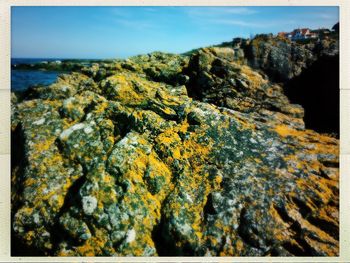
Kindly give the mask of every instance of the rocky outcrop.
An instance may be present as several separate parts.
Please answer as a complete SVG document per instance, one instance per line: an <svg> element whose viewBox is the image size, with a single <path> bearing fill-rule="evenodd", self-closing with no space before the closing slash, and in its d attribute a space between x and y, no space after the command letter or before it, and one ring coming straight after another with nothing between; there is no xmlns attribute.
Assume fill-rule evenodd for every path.
<svg viewBox="0 0 350 263"><path fill-rule="evenodd" d="M35 254L65 256L176 256L336 256L339 252L339 222L338 215L339 197L338 140L304 128L302 108L289 102L281 87L247 66L239 65L224 54L230 51L219 49L203 49L188 58L169 54L158 53L136 57L105 67L101 64L78 73L62 76L51 86L33 88L24 99L12 98L12 218L13 235L24 249ZM25 252L15 251L16 256Z"/></svg>
<svg viewBox="0 0 350 263"><path fill-rule="evenodd" d="M264 109L280 112L295 118L302 118L304 114L303 109L298 105L294 105L290 104L288 99L283 93L282 87L269 81L266 77L254 71L248 66L238 64L233 62L234 58L229 51L223 52L217 52L222 49L214 48L201 50L196 54L192 56L188 67L183 71L190 76L190 80L187 85L191 97L223 107L242 112L258 112Z"/></svg>
<svg viewBox="0 0 350 263"><path fill-rule="evenodd" d="M310 66L322 56L334 56L339 54L339 42L337 38L330 38L303 44L298 42L291 41L287 39L268 35L259 35L250 41L246 41L242 42L242 47L245 52L248 64L252 67L263 71L272 79L280 82L284 82L300 75L302 71Z"/></svg>
<svg viewBox="0 0 350 263"><path fill-rule="evenodd" d="M305 110L305 115L304 119L306 127L324 133L332 133L339 137L339 35L335 32L331 32L325 37L319 40L312 40L301 42L296 42L283 38L270 35L259 35L250 41L245 39L238 39L239 50L244 50L244 58L243 63L248 65L268 76L270 80L280 83L291 102L301 105ZM233 41L233 47L238 44ZM238 62L243 60L234 59Z"/></svg>

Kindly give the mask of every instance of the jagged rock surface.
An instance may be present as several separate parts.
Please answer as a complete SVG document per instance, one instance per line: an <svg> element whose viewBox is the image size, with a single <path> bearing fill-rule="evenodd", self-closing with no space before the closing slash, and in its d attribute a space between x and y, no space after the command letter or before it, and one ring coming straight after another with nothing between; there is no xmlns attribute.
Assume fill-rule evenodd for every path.
<svg viewBox="0 0 350 263"><path fill-rule="evenodd" d="M338 209L339 201L338 140L304 128L302 107L289 103L281 88L247 66L239 65L216 49L203 49L189 58L159 53L131 58L108 66L96 65L79 73L62 76L57 82L48 87L32 89L24 100L12 96L12 224L14 235L26 247L44 255L71 256L144 256L169 255L222 256L336 256L339 248L338 236L339 230Z"/></svg>
<svg viewBox="0 0 350 263"><path fill-rule="evenodd" d="M245 55L250 66L263 71L267 74L274 80L283 82L291 79L301 74L302 71L314 63L319 57L326 56L334 56L339 54L339 42L336 38L324 39L314 43L302 44L282 38L265 35L259 35L250 41L251 42L244 41L242 47L245 51Z"/></svg>
<svg viewBox="0 0 350 263"><path fill-rule="evenodd" d="M292 102L300 105L304 108L305 112L304 120L307 128L321 132L332 133L339 137L339 35L333 31L328 36L318 40L312 39L305 42L295 42L284 38L276 37L269 35L259 35L250 41L238 39L241 44L241 50L244 50L245 56L244 63L265 74L267 74L270 80L280 82L283 87L285 93Z"/></svg>

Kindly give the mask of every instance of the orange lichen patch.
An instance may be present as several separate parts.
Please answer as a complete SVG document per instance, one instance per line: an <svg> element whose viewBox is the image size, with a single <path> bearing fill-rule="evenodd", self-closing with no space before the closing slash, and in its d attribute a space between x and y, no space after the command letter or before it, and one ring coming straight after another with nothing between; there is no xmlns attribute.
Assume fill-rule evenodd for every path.
<svg viewBox="0 0 350 263"><path fill-rule="evenodd" d="M335 181L328 180L314 175L310 175L310 180L317 180L317 185L315 185L315 189L312 190L317 194L318 198L322 201L322 203L326 204L332 199L334 195L330 187L329 189L329 184L330 184ZM310 188L310 183L308 183L308 184ZM298 184L300 183L298 182L297 182Z"/></svg>
<svg viewBox="0 0 350 263"><path fill-rule="evenodd" d="M312 215L315 217L329 223L329 224L334 226L339 227L339 222L338 224L339 216L339 211L335 208L337 207L328 206L324 206L320 209L316 210L316 212Z"/></svg>
<svg viewBox="0 0 350 263"><path fill-rule="evenodd" d="M338 143L336 139L326 135L319 134L311 130L298 130L294 129L289 126L285 125L277 125L274 129L280 136L285 137L289 136L296 137L299 141L301 145L310 146L305 148L310 152L321 153L332 153L337 154L339 153L338 148ZM314 148L311 150L310 144Z"/></svg>
<svg viewBox="0 0 350 263"><path fill-rule="evenodd" d="M211 245L209 246L213 246L213 247L217 246L218 242L218 239L215 237L211 235L207 235L206 237L206 241Z"/></svg>
<svg viewBox="0 0 350 263"><path fill-rule="evenodd" d="M233 226L225 224L220 220L216 220L214 226L215 224L215 227L223 233L230 234L228 233L232 233L232 228Z"/></svg>
<svg viewBox="0 0 350 263"><path fill-rule="evenodd" d="M277 125L275 128L275 132L277 132L280 136L284 137L291 136L300 136L304 134L304 132L295 130L295 129L290 128L290 126L284 125Z"/></svg>
<svg viewBox="0 0 350 263"><path fill-rule="evenodd" d="M180 142L181 140L179 136L176 131L172 129L169 129L159 135L156 139L156 142L160 144L165 144L163 145L171 146L171 144L175 144Z"/></svg>
<svg viewBox="0 0 350 263"><path fill-rule="evenodd" d="M47 139L34 144L33 149L33 150L38 152L42 154L42 152L46 151L51 147L55 140L55 138L49 138Z"/></svg>
<svg viewBox="0 0 350 263"><path fill-rule="evenodd" d="M276 221L277 222L281 224L285 224L283 225L288 226L288 224L281 218L279 214L275 208L273 204L271 204L268 211L269 213Z"/></svg>
<svg viewBox="0 0 350 263"><path fill-rule="evenodd" d="M192 233L191 240L186 241L195 243L204 242L203 229L201 213L206 202L206 196L212 191L219 187L222 179L219 175L214 179L214 183L209 181L208 174L205 170L205 164L208 160L214 144L213 140L209 138L205 141L201 141L201 135L203 137L207 128L204 124L202 128L195 133L191 133L190 138L182 142L178 135L178 132L186 132L189 126L187 122L184 122L175 128L169 129L157 137L156 140L161 151L167 153L166 164L171 167L175 160L185 163L191 164L185 167L184 176L176 182L176 187L173 192L174 196L183 196L182 202L176 201L167 203L169 211L176 217L180 217L184 213L190 215L190 219L183 224L190 224ZM202 202L198 202L196 194L198 188L203 189L203 193L204 198ZM182 241L178 241L178 246L183 246Z"/></svg>
<svg viewBox="0 0 350 263"><path fill-rule="evenodd" d="M169 94L169 91L158 88L156 94L157 98L159 98L164 105L169 106L176 106L180 104L181 102L182 101L178 98Z"/></svg>
<svg viewBox="0 0 350 263"><path fill-rule="evenodd" d="M33 209L35 208L31 207L22 207L20 211L22 215L27 216L33 213Z"/></svg>
<svg viewBox="0 0 350 263"><path fill-rule="evenodd" d="M84 256L94 256L96 255L95 248L95 243L89 240L82 246L80 246L76 248L76 251L79 255Z"/></svg>
<svg viewBox="0 0 350 263"><path fill-rule="evenodd" d="M75 252L71 250L67 250L63 248L64 249L59 250L56 254L55 256L64 257L68 257L72 256L70 257L76 256Z"/></svg>
<svg viewBox="0 0 350 263"><path fill-rule="evenodd" d="M215 175L214 184L214 188L219 189L221 183L223 179L222 176L218 175L216 177Z"/></svg>
<svg viewBox="0 0 350 263"><path fill-rule="evenodd" d="M47 202L52 210L56 212L60 211L59 210L62 206L64 202L64 196L60 195L50 194L50 198L47 201ZM40 204L38 199L38 204Z"/></svg>
<svg viewBox="0 0 350 263"><path fill-rule="evenodd" d="M172 174L168 167L160 160L155 151L145 149L149 144L145 138L137 134L129 136L123 145L121 145L121 153L125 149L131 157L125 165L126 169L124 169L122 175L117 179L128 182L128 192L119 197L119 205L126 211L133 211L139 219L131 225L127 217L121 223L132 228L134 237L127 240L129 240L123 249L123 253L142 256L146 248L154 249L154 244L152 240L152 231L155 225L160 222L161 212L161 204L173 187L171 180ZM128 144L131 143L132 147Z"/></svg>
<svg viewBox="0 0 350 263"><path fill-rule="evenodd" d="M24 185L25 186L31 186L37 183L37 182L38 181L33 178L29 178L25 180Z"/></svg>
<svg viewBox="0 0 350 263"><path fill-rule="evenodd" d="M222 249L224 250L220 252L220 256L222 257L229 256L233 256L234 254L234 250L232 246L226 246Z"/></svg>
<svg viewBox="0 0 350 263"><path fill-rule="evenodd" d="M284 107L284 111L286 111L289 115L294 116L303 116L304 112L303 108L293 105L289 105Z"/></svg>
<svg viewBox="0 0 350 263"><path fill-rule="evenodd" d="M149 173L149 177L152 179L156 177L157 176L161 176L164 178L165 184L166 185L170 188L168 189L171 190L173 186L171 183L171 176L172 176L171 172L167 166L157 158L154 152L152 152L149 156L148 162L147 165L152 168L152 172ZM161 193L161 202L165 197L164 195L163 197ZM165 193L166 192L162 193L165 194Z"/></svg>
<svg viewBox="0 0 350 263"><path fill-rule="evenodd" d="M262 76L254 71L249 67L244 65L240 67L241 73L242 73L246 75L248 80L249 80L250 85L250 89L254 89L253 90L260 88L262 85L267 83L268 81L262 78Z"/></svg>
<svg viewBox="0 0 350 263"><path fill-rule="evenodd" d="M335 156L339 156L339 145L337 145L327 144L327 141L324 141L324 143L321 139L320 143L315 144L315 148L314 151L319 153L330 154L334 155Z"/></svg>
<svg viewBox="0 0 350 263"><path fill-rule="evenodd" d="M102 178L103 182L107 184L108 185L113 185L115 180L114 177L106 173L105 172L102 176Z"/></svg>
<svg viewBox="0 0 350 263"><path fill-rule="evenodd" d="M110 186L115 184L115 178L110 175L106 173L103 176L102 180L99 184L99 188L102 189L106 189L104 190L96 190L92 191L92 195L95 196L98 201L98 208L102 209L107 205L109 205L116 202L117 200L116 192Z"/></svg>
<svg viewBox="0 0 350 263"><path fill-rule="evenodd" d="M278 229L275 224L274 227L275 228L271 228L268 230L272 232L274 237L277 241L284 242L290 239L291 239L291 235L289 231L288 230L290 226L289 224L282 219L280 215L272 204L271 204L268 212L273 220L275 221L273 222L279 226Z"/></svg>
<svg viewBox="0 0 350 263"><path fill-rule="evenodd" d="M71 121L68 119L63 119L62 122L62 129L64 130L77 123L78 121L79 120Z"/></svg>
<svg viewBox="0 0 350 263"><path fill-rule="evenodd" d="M262 160L257 158L254 158L254 162L258 163L262 163Z"/></svg>
<svg viewBox="0 0 350 263"><path fill-rule="evenodd" d="M213 141L209 140L207 141L205 145L202 143L200 143L195 140L186 140L183 145L185 149L189 149L191 151L186 151L184 157L185 158L190 158L190 157L196 162L198 162L198 164L207 159L209 154L211 153L211 149L213 145ZM197 168L196 166L195 169Z"/></svg>
<svg viewBox="0 0 350 263"><path fill-rule="evenodd" d="M239 252L243 250L244 246L244 244L242 240L238 239L235 243L237 253L238 252Z"/></svg>
<svg viewBox="0 0 350 263"><path fill-rule="evenodd" d="M103 249L107 248L106 247L105 245L108 240L108 234L106 230L104 229L94 229L95 231L95 235L89 239L82 245L75 248L76 251L79 255L84 256L91 256L102 255L103 253Z"/></svg>
<svg viewBox="0 0 350 263"><path fill-rule="evenodd" d="M24 238L27 242L28 244L32 244L33 242L33 240L35 236L35 232L33 231L29 231L24 234Z"/></svg>
<svg viewBox="0 0 350 263"><path fill-rule="evenodd" d="M112 96L113 95L114 99L119 101L126 105L139 105L144 103L147 98L152 98L155 96L156 88L160 84L149 82L141 78L137 74L129 73L121 73L107 78L107 82L110 87L107 88Z"/></svg>
<svg viewBox="0 0 350 263"><path fill-rule="evenodd" d="M127 80L126 75L120 74L116 74L118 75L114 75L108 78L108 80L110 80L116 83L118 83L122 85L129 85L129 82Z"/></svg>
<svg viewBox="0 0 350 263"><path fill-rule="evenodd" d="M334 189L338 189L338 183L337 179L339 175L338 173L333 173L331 180L323 178L321 174L325 168L323 161L318 155L322 154L331 156L326 158L332 158L331 160L336 164L338 161L339 148L334 139L324 135L321 135L309 130L303 131L292 131L289 129L279 128L279 134L282 134L286 136L297 136L295 138L300 146L304 147L303 154L301 155L293 154L285 156L284 159L286 161L288 173L294 174L302 173L308 175L308 179L300 178L297 179L296 184L300 189L310 189L310 184L313 185L312 190L325 205L329 200L334 198ZM313 158L304 158L313 156Z"/></svg>
<svg viewBox="0 0 350 263"><path fill-rule="evenodd" d="M34 141L33 144L32 149L30 152L30 156L29 154L28 159L35 162L41 159L42 162L48 162L47 165L59 163L63 160L59 154L55 155L51 154L53 153L51 152L55 150L55 145L54 143L56 138L54 137L48 137L44 140Z"/></svg>
<svg viewBox="0 0 350 263"><path fill-rule="evenodd" d="M271 87L270 87L266 89L265 92L267 95L271 97L274 93L274 89Z"/></svg>
<svg viewBox="0 0 350 263"><path fill-rule="evenodd" d="M93 112L95 114L99 114L104 112L108 106L109 105L107 101L105 101L103 102L98 104Z"/></svg>

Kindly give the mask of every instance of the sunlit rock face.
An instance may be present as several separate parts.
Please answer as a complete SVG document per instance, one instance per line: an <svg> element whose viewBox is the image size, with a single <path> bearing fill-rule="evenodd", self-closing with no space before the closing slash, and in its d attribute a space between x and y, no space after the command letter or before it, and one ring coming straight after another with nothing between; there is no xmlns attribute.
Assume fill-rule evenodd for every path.
<svg viewBox="0 0 350 263"><path fill-rule="evenodd" d="M12 96L12 221L13 236L22 249L16 255L27 254L62 256L335 256L339 254L339 223L338 216L339 194L339 142L336 138L305 129L303 107L289 102L281 86L270 81L267 76L235 61L227 49L209 48L200 50L189 57L159 53L135 57L106 65L101 63L72 74L64 75L49 87L35 87L22 99Z"/></svg>

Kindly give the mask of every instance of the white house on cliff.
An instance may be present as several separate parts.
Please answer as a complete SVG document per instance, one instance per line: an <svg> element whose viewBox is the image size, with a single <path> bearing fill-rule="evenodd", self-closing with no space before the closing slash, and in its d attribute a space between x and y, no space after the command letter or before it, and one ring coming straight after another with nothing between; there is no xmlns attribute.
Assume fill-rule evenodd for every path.
<svg viewBox="0 0 350 263"><path fill-rule="evenodd" d="M285 37L290 39L294 41L297 40L301 40L313 38L317 38L318 36L318 34L314 32L311 32L309 28L301 28L303 29L298 28L300 29L295 29L291 32L287 33L288 32L279 32L278 35L279 36Z"/></svg>

